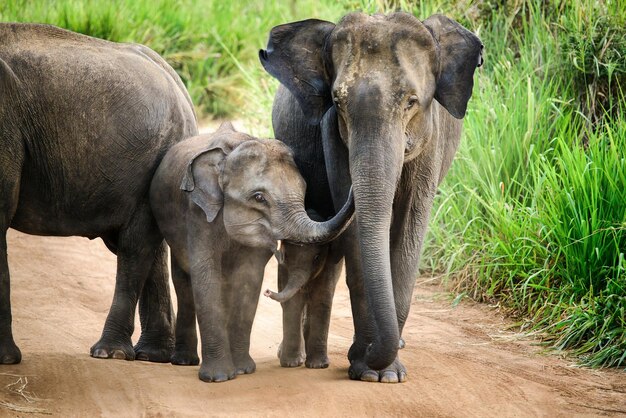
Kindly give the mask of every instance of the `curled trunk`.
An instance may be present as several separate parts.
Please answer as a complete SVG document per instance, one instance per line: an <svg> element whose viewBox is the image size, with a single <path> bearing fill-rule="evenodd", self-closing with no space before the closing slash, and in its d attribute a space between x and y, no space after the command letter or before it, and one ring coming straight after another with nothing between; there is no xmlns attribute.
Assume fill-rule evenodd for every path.
<svg viewBox="0 0 626 418"><path fill-rule="evenodd" d="M324 222L318 222L311 219L305 210L303 202L300 209L294 214L290 214L289 219L290 219L282 229L280 238L295 244L322 244L336 239L350 224L353 218L355 208L353 194L351 189L347 200L339 212L332 218ZM289 208L284 210L288 212Z"/></svg>
<svg viewBox="0 0 626 418"><path fill-rule="evenodd" d="M289 300L302 289L303 286L307 283L309 278L307 274L299 274L295 275L290 275L289 280L287 284L284 289L279 292L274 292L269 289L265 290L264 293L265 296L270 298L281 303L287 302Z"/></svg>

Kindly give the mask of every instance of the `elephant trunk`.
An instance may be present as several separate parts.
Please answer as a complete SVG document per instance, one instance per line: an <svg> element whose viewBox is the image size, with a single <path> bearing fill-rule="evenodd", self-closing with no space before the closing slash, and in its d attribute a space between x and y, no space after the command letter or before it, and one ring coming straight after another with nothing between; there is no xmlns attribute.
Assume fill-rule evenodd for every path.
<svg viewBox="0 0 626 418"><path fill-rule="evenodd" d="M390 230L394 197L403 164L403 148L391 145L395 143L402 144L391 129L372 130L366 136L362 135L352 137L350 142L357 145L350 150L350 169L353 186L357 217L357 237L360 248L364 290L369 311L374 319L376 332L365 352L365 362L372 370L381 370L389 366L397 357L398 343L400 337L392 283L390 255Z"/></svg>
<svg viewBox="0 0 626 418"><path fill-rule="evenodd" d="M268 289L264 292L264 295L272 299L281 303L287 302L289 300L297 293L301 290L303 286L307 283L309 279L309 275L305 272L301 272L297 274L290 274L288 284L279 292L274 292Z"/></svg>
<svg viewBox="0 0 626 418"><path fill-rule="evenodd" d="M333 240L339 236L350 224L353 218L355 208L353 194L351 189L347 200L339 212L332 218L324 222L317 222L310 218L304 208L304 202L301 203L301 208L293 214L293 209L287 208L283 208L288 220L281 229L280 234L280 239L296 244L322 244Z"/></svg>

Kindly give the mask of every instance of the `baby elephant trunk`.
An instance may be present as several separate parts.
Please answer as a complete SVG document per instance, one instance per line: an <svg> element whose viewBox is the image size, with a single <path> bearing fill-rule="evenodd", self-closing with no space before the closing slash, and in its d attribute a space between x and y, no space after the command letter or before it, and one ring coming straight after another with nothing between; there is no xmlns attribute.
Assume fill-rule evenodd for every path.
<svg viewBox="0 0 626 418"><path fill-rule="evenodd" d="M270 298L281 303L287 302L289 300L302 289L303 286L307 283L309 278L307 274L303 273L301 273L294 275L290 275L288 283L282 291L278 292L274 292L269 289L265 290L264 293L265 296Z"/></svg>

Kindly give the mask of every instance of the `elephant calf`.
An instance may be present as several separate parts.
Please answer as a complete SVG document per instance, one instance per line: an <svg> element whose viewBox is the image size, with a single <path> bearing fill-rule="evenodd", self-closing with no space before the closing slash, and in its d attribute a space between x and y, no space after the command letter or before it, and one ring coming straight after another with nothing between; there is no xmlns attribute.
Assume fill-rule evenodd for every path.
<svg viewBox="0 0 626 418"><path fill-rule="evenodd" d="M309 218L304 208L305 183L297 169L290 149L280 141L258 139L236 131L227 122L213 134L192 137L171 148L156 171L151 185L150 200L157 223L171 250L172 277L178 298L178 311L175 349L171 360L174 365L198 365L195 319L197 314L201 338L202 362L199 373L200 380L218 382L232 379L238 374L253 373L256 366L249 354L250 332L257 306L265 265L277 248L277 241L282 239L297 243L322 243L332 240L345 229L354 211L352 195L336 216L325 222L317 222Z"/></svg>
<svg viewBox="0 0 626 418"><path fill-rule="evenodd" d="M279 265L278 279L279 293L265 290L264 295L281 303L283 311L283 338L278 354L282 367L296 367L304 364L309 368L326 368L329 364L327 353L327 343L332 301L337 280L339 276L335 274L322 274L324 269L341 269L340 259L333 263L327 262L330 243L301 246L284 242L276 254ZM308 212L311 218L319 221L324 218L309 208Z"/></svg>

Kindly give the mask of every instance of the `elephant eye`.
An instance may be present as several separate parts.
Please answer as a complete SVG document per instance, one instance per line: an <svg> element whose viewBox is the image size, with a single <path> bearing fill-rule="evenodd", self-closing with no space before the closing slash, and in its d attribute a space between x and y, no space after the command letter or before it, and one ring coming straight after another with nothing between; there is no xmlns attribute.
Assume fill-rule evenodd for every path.
<svg viewBox="0 0 626 418"><path fill-rule="evenodd" d="M262 203L266 202L266 199L262 192L256 192L253 195L253 197L257 203Z"/></svg>
<svg viewBox="0 0 626 418"><path fill-rule="evenodd" d="M406 105L405 110L407 110L411 109L414 105L418 104L418 97L415 95L411 95L408 100Z"/></svg>

